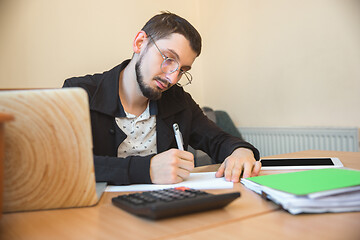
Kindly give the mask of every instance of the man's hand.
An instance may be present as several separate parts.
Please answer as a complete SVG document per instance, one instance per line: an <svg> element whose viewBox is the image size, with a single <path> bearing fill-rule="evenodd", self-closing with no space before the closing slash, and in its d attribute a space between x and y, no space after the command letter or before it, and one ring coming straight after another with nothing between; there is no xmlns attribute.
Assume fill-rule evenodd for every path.
<svg viewBox="0 0 360 240"><path fill-rule="evenodd" d="M261 162L255 160L253 153L250 149L242 148L237 148L231 155L227 157L221 165L216 173L215 177L221 177L225 176L226 181L239 182L242 173L243 179L251 176L256 176L259 174L261 167Z"/></svg>
<svg viewBox="0 0 360 240"><path fill-rule="evenodd" d="M156 155L151 159L150 166L150 176L152 183L159 184L170 184L182 182L183 180L187 178L194 167L194 158L193 154L189 152L176 149L172 149Z"/></svg>

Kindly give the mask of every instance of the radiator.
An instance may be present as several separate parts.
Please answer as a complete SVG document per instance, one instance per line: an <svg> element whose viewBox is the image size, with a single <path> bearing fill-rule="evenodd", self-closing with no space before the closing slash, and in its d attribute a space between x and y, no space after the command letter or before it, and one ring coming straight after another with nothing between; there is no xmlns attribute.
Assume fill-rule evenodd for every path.
<svg viewBox="0 0 360 240"><path fill-rule="evenodd" d="M358 128L282 128L278 127L274 128L264 127L240 127L239 130L245 140L249 142L258 148L262 157L265 156L280 154L306 150L325 150L344 151L359 152L359 132Z"/></svg>

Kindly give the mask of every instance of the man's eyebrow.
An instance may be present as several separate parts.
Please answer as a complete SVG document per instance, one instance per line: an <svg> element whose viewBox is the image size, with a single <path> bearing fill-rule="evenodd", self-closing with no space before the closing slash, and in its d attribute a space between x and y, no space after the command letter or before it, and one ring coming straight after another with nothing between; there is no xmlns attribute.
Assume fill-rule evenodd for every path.
<svg viewBox="0 0 360 240"><path fill-rule="evenodd" d="M166 49L173 54L174 54L178 61L179 59L180 61L180 58L178 54L176 53L177 52L172 49Z"/></svg>
<svg viewBox="0 0 360 240"><path fill-rule="evenodd" d="M180 60L179 55L176 53L177 52L172 49L166 49L173 54L174 56L175 54L176 59L179 61ZM183 69L187 69L184 71L189 71L191 68L191 66L182 66L181 69L185 70Z"/></svg>

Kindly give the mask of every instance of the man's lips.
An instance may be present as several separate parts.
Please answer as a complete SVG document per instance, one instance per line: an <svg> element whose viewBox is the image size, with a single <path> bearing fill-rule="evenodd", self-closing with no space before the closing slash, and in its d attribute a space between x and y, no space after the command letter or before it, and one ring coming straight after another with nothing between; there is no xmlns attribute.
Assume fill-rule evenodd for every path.
<svg viewBox="0 0 360 240"><path fill-rule="evenodd" d="M155 77L154 80L155 80L158 87L162 90L165 90L169 87L170 83L169 85L168 81L161 79L157 77Z"/></svg>

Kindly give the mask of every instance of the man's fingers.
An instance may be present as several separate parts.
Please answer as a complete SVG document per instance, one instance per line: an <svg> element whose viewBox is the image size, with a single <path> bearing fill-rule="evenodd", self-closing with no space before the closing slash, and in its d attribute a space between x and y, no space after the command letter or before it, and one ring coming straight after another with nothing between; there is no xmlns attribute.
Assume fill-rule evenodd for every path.
<svg viewBox="0 0 360 240"><path fill-rule="evenodd" d="M223 162L217 171L215 175L215 177L219 178L224 176L225 162Z"/></svg>
<svg viewBox="0 0 360 240"><path fill-rule="evenodd" d="M192 153L183 151L180 151L179 155L176 157L178 157L176 161L177 161L176 164L178 168L184 169L188 171L192 171L194 168L194 157Z"/></svg>
<svg viewBox="0 0 360 240"><path fill-rule="evenodd" d="M231 181L232 177L232 172L234 167L235 161L231 161L231 158L228 158L226 163L226 167L224 173L225 178L227 181Z"/></svg>
<svg viewBox="0 0 360 240"><path fill-rule="evenodd" d="M253 169L253 165L254 167L253 163L246 162L245 164L244 162L243 177L243 178L247 178L250 177Z"/></svg>
<svg viewBox="0 0 360 240"><path fill-rule="evenodd" d="M188 171L192 171L194 168L194 163L190 161L183 160L179 160L179 162L177 166L179 169L183 169Z"/></svg>
<svg viewBox="0 0 360 240"><path fill-rule="evenodd" d="M191 152L175 149L174 150L174 151L176 155L176 157L177 157L183 160L194 162L194 157L192 153Z"/></svg>
<svg viewBox="0 0 360 240"><path fill-rule="evenodd" d="M177 171L177 173L176 173L178 177L179 177L183 180L184 180L189 177L190 173L190 171L183 169L179 168Z"/></svg>
<svg viewBox="0 0 360 240"><path fill-rule="evenodd" d="M256 176L260 173L261 167L261 162L255 160L254 155L251 150L242 148L238 148L229 156L223 162L218 170L214 176L219 177L225 176L226 181L239 182L241 176L245 178L252 176Z"/></svg>
<svg viewBox="0 0 360 240"><path fill-rule="evenodd" d="M243 167L244 166L240 165L235 164L233 169L232 172L231 181L234 182L239 182L240 177L242 170Z"/></svg>
<svg viewBox="0 0 360 240"><path fill-rule="evenodd" d="M262 165L260 161L256 161L254 165L254 167L251 175L252 177L254 176L258 176L261 170L261 167Z"/></svg>
<svg viewBox="0 0 360 240"><path fill-rule="evenodd" d="M176 149L172 149L156 155L151 159L150 166L150 177L152 182L158 184L168 184L177 183L183 181L183 179L187 178L194 167L194 158L193 154L189 152Z"/></svg>

